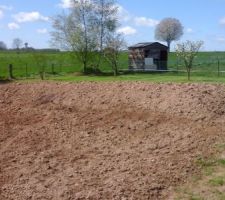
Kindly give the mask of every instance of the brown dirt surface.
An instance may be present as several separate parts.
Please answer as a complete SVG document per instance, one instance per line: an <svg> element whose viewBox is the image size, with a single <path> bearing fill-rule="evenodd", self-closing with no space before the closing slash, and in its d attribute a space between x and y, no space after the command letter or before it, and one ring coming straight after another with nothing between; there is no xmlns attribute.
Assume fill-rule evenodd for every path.
<svg viewBox="0 0 225 200"><path fill-rule="evenodd" d="M225 121L225 85L195 84L157 84L136 82L98 83L92 82L70 83L40 82L42 83L18 83L0 84L0 200L72 200L76 199L109 200L168 199L173 188L186 182L189 177L199 172L200 168L196 163L196 159L200 157L208 157L216 153L215 144L224 141L225 131L224 125Z"/></svg>

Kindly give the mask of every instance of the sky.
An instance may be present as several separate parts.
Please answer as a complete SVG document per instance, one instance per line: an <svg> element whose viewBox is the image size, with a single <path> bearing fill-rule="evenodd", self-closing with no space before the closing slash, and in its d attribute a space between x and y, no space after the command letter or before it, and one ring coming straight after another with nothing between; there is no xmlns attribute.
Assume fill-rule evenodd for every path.
<svg viewBox="0 0 225 200"><path fill-rule="evenodd" d="M225 51L225 0L153 0L118 0L117 3L118 6L120 26L117 31L123 34L127 42L128 46L140 42L151 42L155 41L154 34L155 28L160 21L165 18L170 17L179 19L184 28L184 34L180 41L173 42L172 49L177 42L189 40L195 41L200 40L204 41L204 51ZM18 38L22 39L24 43L28 42L29 46L36 48L46 48L50 47L50 32L52 31L51 18L52 17L67 10L70 5L68 0L0 0L0 41L3 41L7 44L8 48L12 48L12 42L14 38Z"/></svg>

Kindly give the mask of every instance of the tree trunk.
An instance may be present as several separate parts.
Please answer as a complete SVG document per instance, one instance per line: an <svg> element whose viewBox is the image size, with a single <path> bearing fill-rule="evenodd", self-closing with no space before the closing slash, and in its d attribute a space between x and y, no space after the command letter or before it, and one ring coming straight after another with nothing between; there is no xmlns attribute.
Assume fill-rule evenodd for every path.
<svg viewBox="0 0 225 200"><path fill-rule="evenodd" d="M170 52L170 49L171 43L172 42L168 41L167 40L168 52Z"/></svg>
<svg viewBox="0 0 225 200"><path fill-rule="evenodd" d="M86 74L87 72L87 66L86 59L83 63L83 73Z"/></svg>
<svg viewBox="0 0 225 200"><path fill-rule="evenodd" d="M117 76L118 75L118 71L116 67L114 70L114 76Z"/></svg>
<svg viewBox="0 0 225 200"><path fill-rule="evenodd" d="M100 30L101 28L100 35L100 52L98 52L98 59L97 63L95 67L95 71L97 72L97 70L99 67L101 63L103 56L103 43L104 27L103 19L104 17L104 10L103 12L104 8L104 1L102 1L101 4L101 10L102 8L101 14L100 25L101 23L100 27L101 25Z"/></svg>
<svg viewBox="0 0 225 200"><path fill-rule="evenodd" d="M87 70L87 66L88 52L88 41L87 26L85 16L84 10L82 10L82 17L84 29L84 35L85 43L85 47L83 61L83 68L85 74Z"/></svg>
<svg viewBox="0 0 225 200"><path fill-rule="evenodd" d="M188 76L188 81L190 81L191 74L191 70L189 69L187 70Z"/></svg>
<svg viewBox="0 0 225 200"><path fill-rule="evenodd" d="M114 63L114 76L117 76L118 74L118 70L117 63Z"/></svg>

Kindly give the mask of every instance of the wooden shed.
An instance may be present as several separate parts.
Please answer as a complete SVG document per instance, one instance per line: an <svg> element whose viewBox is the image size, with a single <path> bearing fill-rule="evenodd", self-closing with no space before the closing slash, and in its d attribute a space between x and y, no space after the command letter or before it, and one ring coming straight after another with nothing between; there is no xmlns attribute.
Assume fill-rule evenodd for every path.
<svg viewBox="0 0 225 200"><path fill-rule="evenodd" d="M139 43L135 45L129 47L129 69L132 70L167 70L168 52L168 47L160 43L156 42L147 42L145 43Z"/></svg>

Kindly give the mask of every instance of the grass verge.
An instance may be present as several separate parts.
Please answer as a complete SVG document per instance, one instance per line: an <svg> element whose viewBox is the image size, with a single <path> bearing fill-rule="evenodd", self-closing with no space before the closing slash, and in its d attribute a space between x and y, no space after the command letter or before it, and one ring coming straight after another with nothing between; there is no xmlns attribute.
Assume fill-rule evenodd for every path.
<svg viewBox="0 0 225 200"><path fill-rule="evenodd" d="M212 158L207 160L199 158L197 161L197 165L201 167L202 171L201 175L197 177L191 178L193 179L184 186L178 187L175 192L174 199L177 200L225 200L225 157L222 153L220 156L216 158ZM225 151L225 144L220 144L215 148L219 148L219 149L221 153Z"/></svg>
<svg viewBox="0 0 225 200"><path fill-rule="evenodd" d="M199 75L197 74L192 76L191 81L188 81L185 73L156 73L152 74L128 74L120 75L115 77L110 75L103 76L99 75L100 76L92 75L70 74L61 74L55 75L47 74L46 76L46 80L52 81L73 82L93 81L98 82L104 82L125 81L140 81L160 83L225 83L225 76L223 77L211 76L205 76ZM39 75L34 77L26 79L19 79L17 80L30 81L36 81L40 79Z"/></svg>

